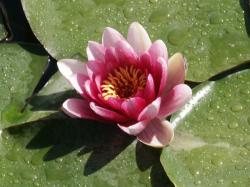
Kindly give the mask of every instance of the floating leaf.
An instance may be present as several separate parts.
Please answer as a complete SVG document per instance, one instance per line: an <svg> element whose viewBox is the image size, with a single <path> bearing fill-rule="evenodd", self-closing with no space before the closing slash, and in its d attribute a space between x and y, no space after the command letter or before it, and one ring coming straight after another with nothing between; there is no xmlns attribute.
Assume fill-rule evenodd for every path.
<svg viewBox="0 0 250 187"><path fill-rule="evenodd" d="M190 102L179 112L173 116L171 120L173 124L177 126L175 139L171 145L164 150L161 156L161 161L168 175L173 183L177 186L183 187L200 186L204 187L209 186L249 186L250 182L249 178L250 168L250 117L249 113L250 109L250 70L245 70L218 81L216 82L207 82L195 89L196 92Z"/></svg>
<svg viewBox="0 0 250 187"><path fill-rule="evenodd" d="M0 85L0 128L3 128L22 123L26 122L31 120L30 111L29 109L22 111L23 107L25 106L25 102L26 98L30 96L34 88L40 77L47 62L47 58L41 48L35 45L31 45L25 44L26 45L10 44L0 44L0 72L1 70Z"/></svg>
<svg viewBox="0 0 250 187"><path fill-rule="evenodd" d="M167 177L160 163L159 158L160 152L156 149L150 148L139 143L134 142L134 138L125 134L118 127L107 124L101 124L93 121L79 120L52 120L45 122L37 122L26 125L4 129L1 134L0 150L0 168L1 172L0 176L1 186L69 186L108 187L126 186L139 187L151 186L158 187L172 186Z"/></svg>
<svg viewBox="0 0 250 187"><path fill-rule="evenodd" d="M249 10L243 13L242 9L249 8L245 0L238 1L232 0L195 0L190 2L189 0L136 0L119 0L115 1L107 0L32 0L22 0L23 7L28 20L35 34L51 55L58 59L65 58L80 58L84 59L86 46L88 40L100 40L102 31L104 27L109 26L113 27L126 34L128 26L132 21L137 21L143 24L153 39L163 39L166 43L171 54L178 51L183 52L187 58L189 65L189 69L187 79L194 81L203 81L216 74L250 59L250 40L247 34L245 24L248 25Z"/></svg>

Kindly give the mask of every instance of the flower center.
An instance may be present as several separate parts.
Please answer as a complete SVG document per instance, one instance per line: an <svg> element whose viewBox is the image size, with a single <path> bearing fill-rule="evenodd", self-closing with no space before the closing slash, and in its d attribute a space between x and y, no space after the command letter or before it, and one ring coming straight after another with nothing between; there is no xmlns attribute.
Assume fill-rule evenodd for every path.
<svg viewBox="0 0 250 187"><path fill-rule="evenodd" d="M136 94L138 89L144 89L144 88L146 84L146 73L140 69L136 68L136 67L132 65L130 66L120 67L115 69L112 73L109 73L107 77L103 82L101 86L103 99L104 98L106 100L110 98L129 98L135 95Z"/></svg>

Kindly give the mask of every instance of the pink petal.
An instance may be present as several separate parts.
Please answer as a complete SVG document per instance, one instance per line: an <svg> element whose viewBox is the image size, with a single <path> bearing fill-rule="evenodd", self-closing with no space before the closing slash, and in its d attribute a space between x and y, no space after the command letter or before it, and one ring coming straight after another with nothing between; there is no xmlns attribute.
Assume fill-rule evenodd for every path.
<svg viewBox="0 0 250 187"><path fill-rule="evenodd" d="M113 109L117 111L122 111L121 106L124 100L125 99L113 98L109 98L108 100L104 100L102 96L102 98L104 103L105 103Z"/></svg>
<svg viewBox="0 0 250 187"><path fill-rule="evenodd" d="M156 70L156 72L155 77L159 77L157 78L160 79L159 83L158 96L161 96L166 86L167 80L167 64L165 60L163 59L165 58L159 57L157 61Z"/></svg>
<svg viewBox="0 0 250 187"><path fill-rule="evenodd" d="M151 46L149 50L149 54L151 55L152 59L156 61L159 57L162 57L166 62L168 59L168 53L167 48L165 44L162 40L158 40L154 42Z"/></svg>
<svg viewBox="0 0 250 187"><path fill-rule="evenodd" d="M95 81L95 85L98 90L99 94L100 93L102 92L101 88L102 80L103 82L102 76L98 75L96 75L95 78L94 83Z"/></svg>
<svg viewBox="0 0 250 187"><path fill-rule="evenodd" d="M126 133L130 135L136 135L142 132L147 126L149 122L150 121L142 121L138 122L134 124L128 126L120 125L122 124L117 124L119 128L125 132Z"/></svg>
<svg viewBox="0 0 250 187"><path fill-rule="evenodd" d="M166 86L164 92L165 93L167 92L176 85L184 83L185 77L185 60L182 54L180 53L176 53L169 59L168 64L168 78Z"/></svg>
<svg viewBox="0 0 250 187"><path fill-rule="evenodd" d="M184 84L181 84L177 85L168 92L167 95L163 96L162 102L161 104L160 111L158 117L160 118L164 118L169 115L180 109L191 97L192 95L192 91L190 87Z"/></svg>
<svg viewBox="0 0 250 187"><path fill-rule="evenodd" d="M127 114L127 116L136 120L137 120L138 116L142 110L146 105L146 101L143 99L139 97L132 97L134 98L127 99L122 103L121 107L123 111Z"/></svg>
<svg viewBox="0 0 250 187"><path fill-rule="evenodd" d="M87 65L86 63L86 68L88 75L90 79L91 80L93 81L95 77L95 76L100 75L102 77L106 76L105 75L104 68L105 70L105 64L100 61L96 60L94 61L88 61Z"/></svg>
<svg viewBox="0 0 250 187"><path fill-rule="evenodd" d="M144 52L146 53L143 53L140 57L138 64L140 68L147 69L150 73L154 72L152 70L153 65L152 63L150 54L148 52Z"/></svg>
<svg viewBox="0 0 250 187"><path fill-rule="evenodd" d="M78 73L80 74L87 75L86 66L87 65L77 60L73 59L61 59L63 60L59 60L57 63L58 68L61 73L65 78L69 80L70 77L74 74L78 74Z"/></svg>
<svg viewBox="0 0 250 187"><path fill-rule="evenodd" d="M104 46L98 43L93 41L89 41L88 44L88 46L86 50L87 52L88 59L89 61L93 60L97 60L104 61L104 56L105 50Z"/></svg>
<svg viewBox="0 0 250 187"><path fill-rule="evenodd" d="M100 117L99 117L91 110L89 106L89 102L86 101L81 99L71 98L72 99L68 99L63 103L62 108L63 112L70 116L70 117L75 118L82 118L87 119L100 120Z"/></svg>
<svg viewBox="0 0 250 187"><path fill-rule="evenodd" d="M115 29L108 27L107 26L104 30L102 38L102 45L103 43L104 47L108 48L110 47L114 47L117 42L121 40L125 40L123 36L117 31Z"/></svg>
<svg viewBox="0 0 250 187"><path fill-rule="evenodd" d="M148 35L148 34L144 28L139 23L135 22L131 24L129 28L128 33L127 39L130 44L134 49L137 54L138 55L139 55L148 50L151 45L151 41Z"/></svg>
<svg viewBox="0 0 250 187"><path fill-rule="evenodd" d="M98 95L99 93L97 88L96 87L95 83L89 80L86 80L84 83L83 87L84 91L84 96L90 100L94 101L99 104L103 104L99 98Z"/></svg>
<svg viewBox="0 0 250 187"><path fill-rule="evenodd" d="M118 56L119 60L121 63L125 63L130 62L131 64L135 64L136 63L136 59L137 57L133 49L130 45L130 44L125 41L120 41L118 42L117 43L115 49Z"/></svg>
<svg viewBox="0 0 250 187"><path fill-rule="evenodd" d="M71 84L78 93L82 95L84 94L84 87L85 81L89 80L88 79L88 76L86 76L82 74L73 74L70 78L69 76L69 80Z"/></svg>
<svg viewBox="0 0 250 187"><path fill-rule="evenodd" d="M110 110L109 109L98 106L93 102L90 102L90 108L98 115L107 120L112 121L118 123L124 123L128 121L124 116L114 111Z"/></svg>
<svg viewBox="0 0 250 187"><path fill-rule="evenodd" d="M145 85L144 94L144 98L148 101L150 102L154 100L155 96L155 87L153 78L151 74L149 74L147 78L146 87Z"/></svg>
<svg viewBox="0 0 250 187"><path fill-rule="evenodd" d="M106 72L110 72L114 69L121 65L120 61L119 60L118 55L116 53L115 48L111 47L112 48L107 48L105 52L105 64Z"/></svg>
<svg viewBox="0 0 250 187"><path fill-rule="evenodd" d="M156 99L151 103L143 109L143 110L138 117L138 121L150 120L154 118L158 115L161 103L161 97L159 97Z"/></svg>
<svg viewBox="0 0 250 187"><path fill-rule="evenodd" d="M151 121L150 122L144 130L138 136L137 134L137 139L141 142L147 145L154 147L160 148L165 147L165 146L170 144L173 139L174 135L174 130L172 125L167 121L162 121L156 118Z"/></svg>

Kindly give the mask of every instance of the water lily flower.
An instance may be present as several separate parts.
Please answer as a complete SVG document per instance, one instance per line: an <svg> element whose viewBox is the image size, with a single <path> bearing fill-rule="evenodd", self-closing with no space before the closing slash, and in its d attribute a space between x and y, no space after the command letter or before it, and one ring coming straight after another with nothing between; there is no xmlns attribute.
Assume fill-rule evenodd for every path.
<svg viewBox="0 0 250 187"><path fill-rule="evenodd" d="M58 68L61 73L71 84L83 98L71 98L66 100L62 106L62 110L71 117L97 120L117 124L119 128L128 134L136 136L138 140L145 144L155 147L162 147L168 145L173 138L174 134L173 126L165 118L173 113L183 106L190 98L192 94L190 87L184 84L185 72L185 60L181 54L177 53L168 60L168 54L166 46L162 40L157 40L152 43L145 29L139 23L135 22L130 25L126 39L115 29L108 27L104 29L101 44L93 41L89 41L87 49L88 62L86 63L73 59L63 59L58 62Z"/></svg>

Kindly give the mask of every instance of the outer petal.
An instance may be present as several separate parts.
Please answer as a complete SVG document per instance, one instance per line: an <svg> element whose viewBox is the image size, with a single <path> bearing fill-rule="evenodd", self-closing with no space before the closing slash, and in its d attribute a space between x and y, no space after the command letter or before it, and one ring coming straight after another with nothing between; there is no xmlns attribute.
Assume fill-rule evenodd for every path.
<svg viewBox="0 0 250 187"><path fill-rule="evenodd" d="M156 61L159 57L162 57L166 62L168 59L168 53L167 48L165 44L162 40L158 40L154 42L151 46L149 50L149 54L151 55L152 59Z"/></svg>
<svg viewBox="0 0 250 187"><path fill-rule="evenodd" d="M105 50L104 46L98 43L93 41L89 41L88 44L88 46L86 50L89 62L91 60L97 60L104 61L104 56Z"/></svg>
<svg viewBox="0 0 250 187"><path fill-rule="evenodd" d="M128 121L125 117L118 113L114 111L98 106L93 102L90 102L90 108L98 115L107 120L119 123L124 123Z"/></svg>
<svg viewBox="0 0 250 187"><path fill-rule="evenodd" d="M173 140L174 132L173 126L167 121L162 121L156 118L151 121L150 122L147 126L137 137L138 140L145 144L150 146L159 148L163 147L167 145Z"/></svg>
<svg viewBox="0 0 250 187"><path fill-rule="evenodd" d="M185 60L182 54L180 53L176 53L169 59L168 64L168 77L167 84L165 88L164 92L167 92L176 85L184 83L185 77Z"/></svg>
<svg viewBox="0 0 250 187"><path fill-rule="evenodd" d="M144 28L139 23L135 22L131 24L129 28L128 33L127 39L130 44L134 49L137 54L139 55L148 50L151 45L151 41L148 35L148 34Z"/></svg>
<svg viewBox="0 0 250 187"><path fill-rule="evenodd" d="M142 110L146 105L146 101L143 99L139 97L132 97L134 98L127 99L123 102L121 106L123 111L128 115L126 116L133 118L133 119L137 120L138 116Z"/></svg>
<svg viewBox="0 0 250 187"><path fill-rule="evenodd" d="M138 117L138 121L150 120L154 118L158 115L161 103L161 97L159 97L152 102L152 103L145 107Z"/></svg>
<svg viewBox="0 0 250 187"><path fill-rule="evenodd" d="M166 94L168 95L163 96L162 102L161 104L160 111L158 117L160 118L164 118L169 115L173 113L179 109L190 99L192 95L192 91L190 87L184 84L180 84L171 89L169 93Z"/></svg>
<svg viewBox="0 0 250 187"><path fill-rule="evenodd" d="M58 68L61 73L65 78L69 80L70 77L74 74L78 74L78 73L80 74L87 75L86 64L83 63L78 60L72 59L61 59L63 60L59 60L57 63Z"/></svg>
<svg viewBox="0 0 250 187"><path fill-rule="evenodd" d="M142 132L147 126L149 122L150 121L142 121L138 122L134 124L127 126L125 126L118 124L118 127L126 133L130 135L136 135Z"/></svg>
<svg viewBox="0 0 250 187"><path fill-rule="evenodd" d="M104 30L102 38L102 45L103 43L104 47L108 48L109 47L114 47L117 42L121 40L125 40L124 38L119 32L112 28L108 27L107 26Z"/></svg>
<svg viewBox="0 0 250 187"><path fill-rule="evenodd" d="M73 118L83 118L87 119L100 120L100 117L99 117L91 110L89 106L89 102L86 101L81 99L71 98L72 99L68 99L63 103L62 108L63 112L64 112L68 115Z"/></svg>

